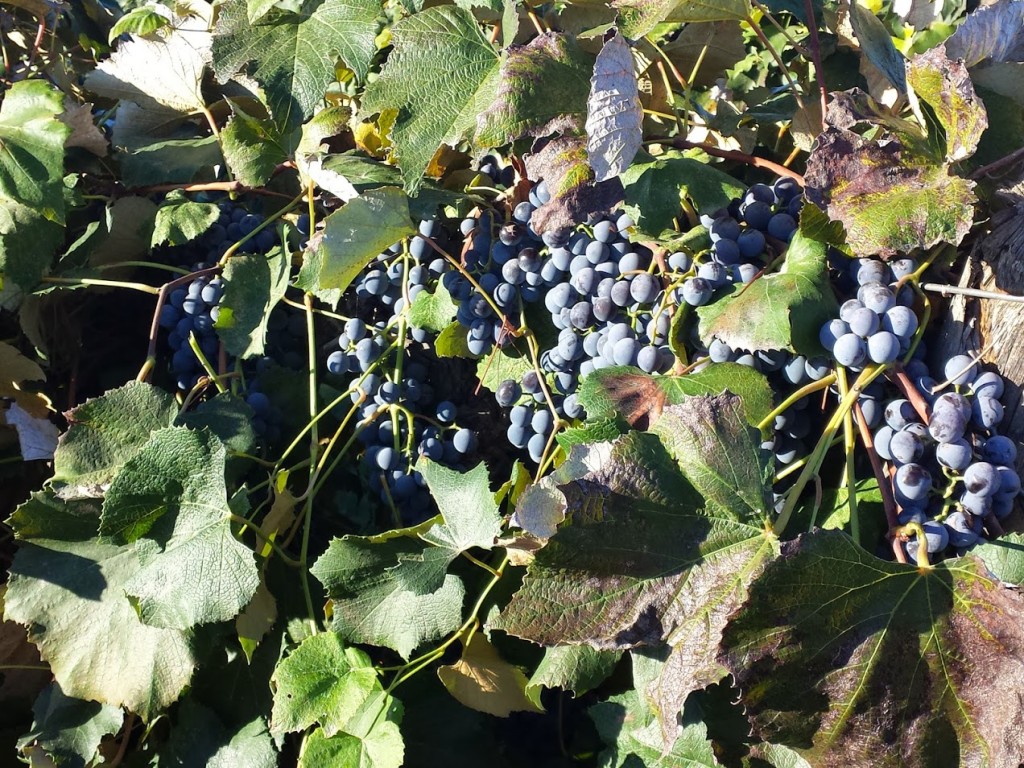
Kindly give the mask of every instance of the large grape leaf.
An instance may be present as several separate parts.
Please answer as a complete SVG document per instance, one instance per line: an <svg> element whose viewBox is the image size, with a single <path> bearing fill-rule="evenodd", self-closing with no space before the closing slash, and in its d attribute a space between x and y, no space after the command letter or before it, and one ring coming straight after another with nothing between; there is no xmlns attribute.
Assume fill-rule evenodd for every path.
<svg viewBox="0 0 1024 768"><path fill-rule="evenodd" d="M813 532L783 545L782 556L770 564L751 589L749 598L731 620L723 638L721 660L735 676L744 707L759 738L795 747L816 767L863 765L931 768L938 765L1015 766L1024 752L1020 690L1024 682L1024 606L1019 595L992 580L976 557L948 560L929 570L877 560L841 532Z"/></svg>
<svg viewBox="0 0 1024 768"><path fill-rule="evenodd" d="M974 182L952 174L944 156L949 152L962 156L971 145L970 125L981 125L976 98L970 102L974 109L963 116L968 125L953 130L952 142L942 142L936 134L925 138L916 126L880 110L858 89L834 94L826 115L827 128L819 135L809 157L805 177L807 198L844 226L849 247L857 255L890 257L898 253L925 249L939 242L959 243L971 227L975 201ZM951 82L940 87L929 82L934 73L922 78L925 95L936 98L937 115L949 114L950 106L942 101L954 98L943 90L957 87ZM865 132L865 137L855 132L855 127ZM958 100L968 103L963 93Z"/></svg>
<svg viewBox="0 0 1024 768"><path fill-rule="evenodd" d="M271 720L271 731L278 739L288 732L304 730L318 722L327 736L332 736L344 727L375 691L381 691L376 672L367 654L357 649L344 647L338 635L331 631L309 636L288 656L279 662L273 674L274 702Z"/></svg>
<svg viewBox="0 0 1024 768"><path fill-rule="evenodd" d="M717 337L734 348L750 350L790 349L800 354L814 355L819 353L818 328L837 312L836 300L828 279L827 264L827 248L824 243L808 238L798 231L787 248L784 266L776 273L762 277L746 285L729 287L713 302L698 309L700 337L707 343Z"/></svg>
<svg viewBox="0 0 1024 768"><path fill-rule="evenodd" d="M31 730L19 740L19 749L26 755L31 755L40 749L58 766L90 766L99 756L99 746L103 737L118 732L125 716L120 708L106 704L67 697L57 683L53 683L39 695L33 707L34 718Z"/></svg>
<svg viewBox="0 0 1024 768"><path fill-rule="evenodd" d="M587 100L587 116L586 123L588 160L598 183L617 177L629 166L642 144L643 136L643 113L631 46L624 37L614 30L607 35L603 46L595 61L589 96Z"/></svg>
<svg viewBox="0 0 1024 768"><path fill-rule="evenodd" d="M275 768L278 764L278 757L262 716L246 723L231 728L212 710L190 697L184 700L177 714L177 721L169 739L160 749L158 766L203 766L207 768Z"/></svg>
<svg viewBox="0 0 1024 768"><path fill-rule="evenodd" d="M94 487L111 481L120 467L140 450L149 439L153 431L170 426L177 414L177 407L171 395L148 384L131 382L98 398L88 400L68 413L69 429L62 437L55 457L53 483L60 485L75 485L79 494L87 487Z"/></svg>
<svg viewBox="0 0 1024 768"><path fill-rule="evenodd" d="M717 680L725 673L714 652L728 615L746 600L748 585L772 557L777 545L767 526L768 467L760 448L760 434L745 422L738 397L728 395L691 397L666 408L652 429L658 434L629 432L612 443L575 447L568 461L578 468L561 477L544 502L566 516L566 522L536 555L519 590L491 626L542 644L585 643L597 648L616 649L667 643L673 648L663 674L644 693L652 698L661 719L667 748L671 746L677 714L688 693Z"/></svg>
<svg viewBox="0 0 1024 768"><path fill-rule="evenodd" d="M366 115L392 110L399 112L390 135L406 189L412 195L418 188L431 159L441 144L453 144L475 129L477 117L492 104L499 79L500 60L492 45L485 38L471 13L461 8L446 5L428 9L399 21L391 30L394 47L377 80L367 86L361 107Z"/></svg>
<svg viewBox="0 0 1024 768"><path fill-rule="evenodd" d="M224 477L225 447L209 430L191 430L182 426L155 431L137 455L127 461L115 477L103 502L99 533L106 539L121 545L135 542L140 570L124 583L125 592L132 598L143 621L152 626L187 630L198 624L229 620L242 611L255 593L260 580L252 551L233 536Z"/></svg>
<svg viewBox="0 0 1024 768"><path fill-rule="evenodd" d="M176 113L188 113L203 110L206 104L202 91L205 70L211 59L212 36L208 30L212 9L210 4L196 0L182 5L180 13L175 12L170 22L150 35L137 35L119 45L113 53L86 76L85 84L88 89L101 96L133 102L146 109Z"/></svg>
<svg viewBox="0 0 1024 768"><path fill-rule="evenodd" d="M945 158L947 162L960 161L974 154L982 135L988 126L987 114L984 105L976 94L971 77L962 61L949 59L942 45L914 57L907 65L907 79L920 100L930 105L943 129L946 147Z"/></svg>
<svg viewBox="0 0 1024 768"><path fill-rule="evenodd" d="M1024 4L1013 0L1002 0L993 4L980 7L972 11L945 43L946 52L951 59L962 59L965 65L972 68L984 62L1024 61L1024 36L1020 35L1024 23Z"/></svg>
<svg viewBox="0 0 1024 768"><path fill-rule="evenodd" d="M302 753L298 762L298 768L320 768L324 766L351 766L361 768L399 768L403 763L405 749L399 726L403 711L401 705L388 695L378 695L367 701L359 713L349 720L346 731L328 737L322 728L317 728L306 737Z"/></svg>
<svg viewBox="0 0 1024 768"><path fill-rule="evenodd" d="M490 548L500 530L500 516L489 488L486 468L483 464L464 474L422 459L417 463L441 512L441 519L427 527L400 530L376 537L347 536L333 541L311 570L328 591L333 613L332 627L345 641L391 647L406 658L420 644L456 629L462 621L463 584L459 578L447 573L448 566L462 551L475 547Z"/></svg>
<svg viewBox="0 0 1024 768"><path fill-rule="evenodd" d="M527 44L509 46L502 55L497 89L493 103L478 116L477 142L485 146L501 146L523 136L543 136L559 133L575 133L582 129L586 116L590 74L593 64L593 57L580 49L573 38L561 33L547 33L534 38Z"/></svg>
<svg viewBox="0 0 1024 768"><path fill-rule="evenodd" d="M213 66L218 77L225 80L244 70L263 86L273 116L280 126L292 126L307 120L322 101L327 88L335 79L335 56L339 56L361 81L365 77L376 48L375 38L379 27L377 19L381 12L380 4L374 0L329 0L304 4L303 13L272 11L256 25L250 24L245 0L232 0L221 5L213 47Z"/></svg>
<svg viewBox="0 0 1024 768"><path fill-rule="evenodd" d="M4 616L28 627L30 640L37 645L66 695L129 709L148 722L176 699L190 682L197 658L191 633L145 625L126 593L126 586L142 570L135 545L118 546L95 539L98 517L94 500L64 502L48 494L37 494L17 510L10 523L21 543L11 567Z"/></svg>
<svg viewBox="0 0 1024 768"><path fill-rule="evenodd" d="M654 158L642 154L621 176L625 192L624 208L633 218L636 226L641 233L657 238L673 227L673 220L681 216L680 196L690 199L698 213L711 213L728 206L732 199L742 197L745 187L734 178L706 162L674 152L669 152Z"/></svg>

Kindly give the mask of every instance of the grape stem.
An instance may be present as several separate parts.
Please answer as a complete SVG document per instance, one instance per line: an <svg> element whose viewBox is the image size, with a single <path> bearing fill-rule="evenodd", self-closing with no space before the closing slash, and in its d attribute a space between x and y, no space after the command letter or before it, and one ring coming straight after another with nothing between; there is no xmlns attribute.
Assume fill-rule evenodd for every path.
<svg viewBox="0 0 1024 768"><path fill-rule="evenodd" d="M925 291L939 294L943 296L960 295L973 298L998 300L1019 303L1024 303L1024 296L996 292L970 288L964 288L956 286L932 283L923 283L920 287Z"/></svg>
<svg viewBox="0 0 1024 768"><path fill-rule="evenodd" d="M859 545L860 543L856 479L854 464L854 453L856 445L853 424L853 409L860 409L859 400L853 400L853 407L845 410L843 414L843 427L845 460L844 465L845 472L844 481L847 487L849 509L850 513L850 533L854 542ZM837 371L837 380L841 397L845 399L848 392L848 385L845 368L840 367Z"/></svg>
<svg viewBox="0 0 1024 768"><path fill-rule="evenodd" d="M750 155L739 151L722 149L715 146L690 141L677 137L654 137L643 142L644 145L660 144L673 146L678 149L699 149L713 156L745 163L754 167L770 170L778 175L791 178L798 182L801 186L805 185L804 176L784 166L766 159Z"/></svg>
<svg viewBox="0 0 1024 768"><path fill-rule="evenodd" d="M911 404L917 414L926 425L930 422L930 406L899 364L895 364L892 371L888 376Z"/></svg>
<svg viewBox="0 0 1024 768"><path fill-rule="evenodd" d="M889 480L886 476L881 460L874 446L871 432L868 426L859 402L856 402L854 408L859 433L881 493L885 513L888 525L888 530L893 531L898 525L898 521L895 498Z"/></svg>
<svg viewBox="0 0 1024 768"><path fill-rule="evenodd" d="M906 540L912 536L916 537L918 549L917 554L917 563L919 570L927 571L933 568L928 555L928 547L925 533L921 524L915 521L896 528L894 541Z"/></svg>

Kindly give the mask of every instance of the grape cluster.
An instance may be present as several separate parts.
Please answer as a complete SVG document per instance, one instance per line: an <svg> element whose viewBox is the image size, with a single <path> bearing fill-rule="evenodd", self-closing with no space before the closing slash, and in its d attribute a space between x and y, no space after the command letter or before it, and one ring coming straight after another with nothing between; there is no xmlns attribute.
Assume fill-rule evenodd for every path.
<svg viewBox="0 0 1024 768"><path fill-rule="evenodd" d="M953 391L942 391L935 383L918 390L929 406L925 420L908 399L894 398L885 405L882 425L874 434L875 451L893 467L893 487L901 525L916 521L925 529L929 553L940 553L950 545L958 554L977 543L989 519L1001 520L1010 514L1022 483L1015 469L1016 445L1011 439L997 432L1004 413L1000 400L1005 384L996 372L977 370L975 357L960 355L948 359L944 372L946 380L953 386ZM920 383L931 381L925 363L913 360L906 371ZM916 558L916 541L906 543L908 558Z"/></svg>
<svg viewBox="0 0 1024 768"><path fill-rule="evenodd" d="M841 304L839 316L825 324L819 332L819 340L838 364L855 371L870 363L889 364L908 353L918 330L918 319L913 310L914 292L910 285L900 286L899 280L913 273L917 266L912 259L902 259L888 264L874 259L857 259L849 261L848 277L856 287L856 296Z"/></svg>

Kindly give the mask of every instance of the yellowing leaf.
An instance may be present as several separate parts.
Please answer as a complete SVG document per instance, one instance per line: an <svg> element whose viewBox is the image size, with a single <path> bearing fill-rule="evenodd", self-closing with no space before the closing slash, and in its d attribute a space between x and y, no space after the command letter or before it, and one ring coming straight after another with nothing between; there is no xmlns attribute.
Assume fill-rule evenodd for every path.
<svg viewBox="0 0 1024 768"><path fill-rule="evenodd" d="M506 717L514 711L542 711L526 696L527 677L520 669L503 660L488 640L480 633L475 633L465 648L461 659L456 664L441 667L438 671L438 676L452 695L465 706L500 717Z"/></svg>
<svg viewBox="0 0 1024 768"><path fill-rule="evenodd" d="M240 643L247 659L251 661L253 653L261 640L273 626L277 618L277 607L275 598L266 585L265 579L261 578L260 584L246 608L236 618L236 630Z"/></svg>
<svg viewBox="0 0 1024 768"><path fill-rule="evenodd" d="M45 381L45 374L39 366L24 356L14 347L4 342L0 342L0 382L0 398L11 398L30 415L37 418L44 418L52 408L50 400L44 395L25 391L21 386L26 382Z"/></svg>

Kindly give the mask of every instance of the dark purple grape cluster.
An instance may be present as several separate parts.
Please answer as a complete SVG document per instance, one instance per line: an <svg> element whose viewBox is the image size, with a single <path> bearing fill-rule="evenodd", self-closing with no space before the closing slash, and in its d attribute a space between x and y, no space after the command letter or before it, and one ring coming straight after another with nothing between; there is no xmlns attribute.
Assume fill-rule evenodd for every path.
<svg viewBox="0 0 1024 768"><path fill-rule="evenodd" d="M1002 396L1005 383L994 371L979 371L976 358L963 354L948 359L943 373L948 385L941 388L928 374L927 366L919 360L910 361L906 373L917 381L917 389L930 406L926 421L905 398L890 399L884 406L881 425L874 434L874 446L879 456L891 463L894 495L899 508L899 523L920 522L926 533L929 552L937 555L950 547L958 554L976 544L988 526L990 534L999 530L997 525L986 525L990 519L1001 520L1010 515L1022 484L1014 465L1017 453L1015 442L998 431L1003 415ZM916 540L906 543L908 558L916 558Z"/></svg>

